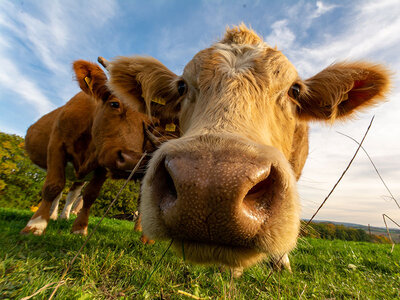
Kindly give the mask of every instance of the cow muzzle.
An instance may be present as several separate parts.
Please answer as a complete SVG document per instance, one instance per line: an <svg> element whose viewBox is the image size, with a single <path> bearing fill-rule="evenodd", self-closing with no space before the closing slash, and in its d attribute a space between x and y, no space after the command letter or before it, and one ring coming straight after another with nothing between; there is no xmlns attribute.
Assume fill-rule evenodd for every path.
<svg viewBox="0 0 400 300"><path fill-rule="evenodd" d="M146 175L142 200L143 228L144 232L155 238L172 238L189 246L195 244L199 247L219 247L223 249L245 249L265 253L274 254L287 252L295 246L299 224L299 210L294 178L290 166L279 151L271 147L265 147L249 151L249 147L244 147L233 142L234 147L209 150L196 147L196 151L173 151L165 153L159 158L157 167ZM205 262L212 259L202 255L201 259L195 258L192 260Z"/></svg>

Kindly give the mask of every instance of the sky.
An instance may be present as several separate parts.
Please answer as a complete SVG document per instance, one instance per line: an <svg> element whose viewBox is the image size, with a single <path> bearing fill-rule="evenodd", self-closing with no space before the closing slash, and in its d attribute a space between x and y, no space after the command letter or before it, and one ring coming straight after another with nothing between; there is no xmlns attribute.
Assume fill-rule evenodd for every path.
<svg viewBox="0 0 400 300"><path fill-rule="evenodd" d="M310 218L342 173L356 150L357 144L336 132L343 132L360 141L373 115L375 119L364 145L395 197L400 200L400 54L400 2L396 0L364 1L263 1L259 0L217 1L166 0L152 1L75 1L38 0L34 1L12 1L0 0L0 131L24 136L28 127L44 114L66 103L80 89L73 78L72 62L77 59L95 61L99 55L109 59L122 55L146 55L156 57L175 73L181 74L185 65L198 51L211 45L223 36L226 26L237 25L243 22L254 29L270 46L277 46L295 66L303 79L311 77L333 62L344 60L366 60L386 64L393 72L393 87L387 102L362 114L353 120L333 125L311 123L309 157L298 184L301 201L303 218ZM399 223L400 212L386 190L365 154L360 152L349 170L315 219L384 226L381 214L386 213Z"/></svg>

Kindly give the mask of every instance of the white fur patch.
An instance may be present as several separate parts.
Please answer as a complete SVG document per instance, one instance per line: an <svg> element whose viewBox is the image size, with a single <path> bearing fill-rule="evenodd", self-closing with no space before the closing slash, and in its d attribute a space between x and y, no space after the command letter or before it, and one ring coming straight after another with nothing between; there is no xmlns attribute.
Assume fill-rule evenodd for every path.
<svg viewBox="0 0 400 300"><path fill-rule="evenodd" d="M60 216L61 219L69 219L70 215L70 212L73 205L79 196L83 186L82 186L72 190L70 190L68 194L66 199L66 203L62 212Z"/></svg>
<svg viewBox="0 0 400 300"><path fill-rule="evenodd" d="M62 192L56 197L58 198L54 199L52 205L50 209L50 219L53 220L57 220L58 216L58 214L59 202L62 196Z"/></svg>
<svg viewBox="0 0 400 300"><path fill-rule="evenodd" d="M48 222L40 216L36 218L29 221L26 227L30 227L32 229L32 233L36 235L42 235L47 226Z"/></svg>

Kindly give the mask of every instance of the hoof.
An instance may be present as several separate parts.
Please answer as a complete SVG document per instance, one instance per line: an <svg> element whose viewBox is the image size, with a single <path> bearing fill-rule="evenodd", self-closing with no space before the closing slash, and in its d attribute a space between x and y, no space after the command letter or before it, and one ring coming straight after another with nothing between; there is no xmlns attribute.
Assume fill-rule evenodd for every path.
<svg viewBox="0 0 400 300"><path fill-rule="evenodd" d="M69 216L64 214L61 214L59 218L64 220L68 220L69 218Z"/></svg>
<svg viewBox="0 0 400 300"><path fill-rule="evenodd" d="M50 219L55 221L59 218L58 217L57 215L53 215L49 217L51 218Z"/></svg>
<svg viewBox="0 0 400 300"><path fill-rule="evenodd" d="M229 271L232 277L236 279L241 277L243 273L243 267L233 267L221 266L218 268L221 273Z"/></svg>
<svg viewBox="0 0 400 300"><path fill-rule="evenodd" d="M276 258L272 259L271 263L272 267L275 271L281 271L286 270L292 273L290 262L288 255L289 254L284 254L284 255L278 258Z"/></svg>
<svg viewBox="0 0 400 300"><path fill-rule="evenodd" d="M38 228L30 226L26 226L25 228L21 230L20 234L29 234L31 233L38 236L43 235L45 233L45 229Z"/></svg>
<svg viewBox="0 0 400 300"><path fill-rule="evenodd" d="M25 234L32 233L32 234L40 236L40 235L44 234L45 231L47 226L48 221L40 216L30 220L26 226L21 232L21 234Z"/></svg>
<svg viewBox="0 0 400 300"><path fill-rule="evenodd" d="M86 236L88 233L87 227L73 227L71 231L74 235L75 234Z"/></svg>
<svg viewBox="0 0 400 300"><path fill-rule="evenodd" d="M232 267L230 271L233 277L234 278L236 279L241 277L243 273L243 268L241 267L234 267L233 269Z"/></svg>
<svg viewBox="0 0 400 300"><path fill-rule="evenodd" d="M155 241L148 238L144 235L142 235L140 239L141 240L143 244L152 245L156 242Z"/></svg>
<svg viewBox="0 0 400 300"><path fill-rule="evenodd" d="M134 227L134 231L139 232L143 231L142 230L142 228L140 223L136 222Z"/></svg>

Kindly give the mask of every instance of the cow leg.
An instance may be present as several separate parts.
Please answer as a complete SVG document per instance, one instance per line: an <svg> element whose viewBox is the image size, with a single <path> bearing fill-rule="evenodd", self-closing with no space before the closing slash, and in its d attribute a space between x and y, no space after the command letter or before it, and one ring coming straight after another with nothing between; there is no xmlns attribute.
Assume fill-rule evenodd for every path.
<svg viewBox="0 0 400 300"><path fill-rule="evenodd" d="M77 234L87 235L87 231L90 209L92 205L98 196L102 186L106 179L106 170L102 168L95 170L94 177L90 181L86 187L83 193L83 206L73 224L72 229L72 233Z"/></svg>
<svg viewBox="0 0 400 300"><path fill-rule="evenodd" d="M218 268L220 272L225 272L229 271L231 275L231 277L236 278L240 278L242 276L244 268L242 267L229 267L222 265L218 267Z"/></svg>
<svg viewBox="0 0 400 300"><path fill-rule="evenodd" d="M140 238L140 239L143 244L146 244L151 245L155 243L155 241L150 239L145 235L144 236L143 232ZM142 231L141 220L141 216L140 211L137 220L135 224L134 230L140 232Z"/></svg>
<svg viewBox="0 0 400 300"><path fill-rule="evenodd" d="M143 231L142 230L141 221L141 215L139 212L138 215L136 222L135 221L134 231L139 232Z"/></svg>
<svg viewBox="0 0 400 300"><path fill-rule="evenodd" d="M287 253L280 257L276 257L271 259L272 266L275 270L280 271L284 269L286 269L290 272L292 272L290 264L290 261L288 257L288 255Z"/></svg>
<svg viewBox="0 0 400 300"><path fill-rule="evenodd" d="M140 232L142 231L141 220L141 215L140 211L139 211L137 220L136 220L134 228L135 231ZM155 241L150 239L142 233L141 237L140 239L143 244L146 244L151 245L155 243ZM137 207L141 206L140 205L140 196L139 194L138 203Z"/></svg>
<svg viewBox="0 0 400 300"><path fill-rule="evenodd" d="M79 196L77 200L75 202L72 208L71 213L72 214L77 215L83 206L83 197L81 196Z"/></svg>
<svg viewBox="0 0 400 300"><path fill-rule="evenodd" d="M31 218L27 225L21 232L22 234L31 233L37 235L41 235L44 233L50 218L50 210L53 202L62 192L65 185L65 164L66 166L65 154L62 146L57 140L54 144L50 142L48 149L48 157L47 164L48 168L45 182L42 189L42 200L40 206Z"/></svg>
<svg viewBox="0 0 400 300"><path fill-rule="evenodd" d="M59 202L62 196L62 191L53 202L50 209L50 219L53 220L57 220L58 216L58 214Z"/></svg>
<svg viewBox="0 0 400 300"><path fill-rule="evenodd" d="M77 199L79 196L82 189L84 185L84 182L74 182L69 191L67 196L65 205L63 210L60 216L61 219L69 219L71 209L74 203Z"/></svg>

